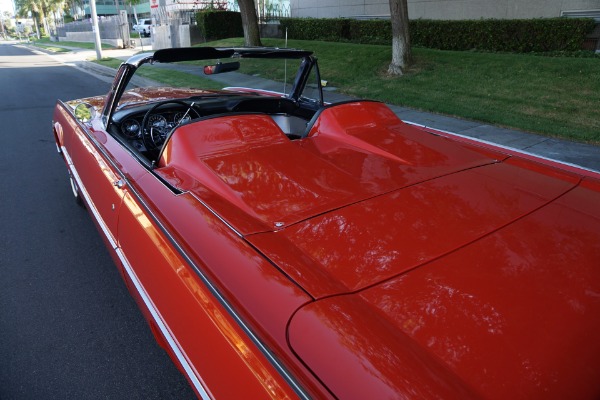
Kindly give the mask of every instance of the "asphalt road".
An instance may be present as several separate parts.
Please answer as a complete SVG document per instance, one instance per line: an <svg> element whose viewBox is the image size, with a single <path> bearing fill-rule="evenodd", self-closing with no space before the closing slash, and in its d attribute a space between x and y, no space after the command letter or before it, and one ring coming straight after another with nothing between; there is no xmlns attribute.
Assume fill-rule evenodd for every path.
<svg viewBox="0 0 600 400"><path fill-rule="evenodd" d="M87 211L74 203L65 166L56 151L51 131L52 110L57 99L71 99L107 93L109 86L107 82L56 61L49 56L8 44L0 44L0 200L0 399L184 399L195 398L185 379L154 340L147 324L127 290Z"/></svg>

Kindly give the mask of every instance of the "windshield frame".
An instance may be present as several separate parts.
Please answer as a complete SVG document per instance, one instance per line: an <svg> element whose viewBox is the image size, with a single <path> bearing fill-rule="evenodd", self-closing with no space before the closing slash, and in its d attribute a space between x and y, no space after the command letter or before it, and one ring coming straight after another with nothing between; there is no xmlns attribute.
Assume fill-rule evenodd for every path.
<svg viewBox="0 0 600 400"><path fill-rule="evenodd" d="M214 59L228 59L251 58L301 60L296 76L289 94L281 95L298 102L302 94L312 68L316 68L317 77L319 75L317 61L310 51L286 48L258 47L217 48L213 47L187 47L185 48L161 49L151 53L142 53L133 56L120 65L107 97L101 117L106 129L110 125L118 103L125 90L138 68L147 63L172 63L186 61L194 61ZM323 96L319 78L319 97L318 102L323 105Z"/></svg>

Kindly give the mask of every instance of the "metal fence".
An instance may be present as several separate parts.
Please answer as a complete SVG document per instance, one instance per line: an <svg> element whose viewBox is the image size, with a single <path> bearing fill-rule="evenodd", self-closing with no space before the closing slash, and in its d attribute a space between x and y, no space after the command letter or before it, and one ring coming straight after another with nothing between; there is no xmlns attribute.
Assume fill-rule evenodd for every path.
<svg viewBox="0 0 600 400"><path fill-rule="evenodd" d="M282 18L289 18L291 15L291 5L290 0L256 0L257 12L257 16L260 22L264 23ZM227 1L226 10L231 11L239 11L238 1L232 0Z"/></svg>
<svg viewBox="0 0 600 400"><path fill-rule="evenodd" d="M265 1L261 4L259 4L258 13L259 20L262 22L267 22L284 18L289 18L291 15L291 6L289 1Z"/></svg>
<svg viewBox="0 0 600 400"><path fill-rule="evenodd" d="M207 8L212 9L232 11L240 11L236 0L196 0L190 9L190 4L177 4L159 7L152 10L153 27L153 36L156 32L158 37L153 37L153 43L158 40L167 41L165 45L176 47L183 45L188 40L194 42L197 29L195 16L197 12ZM130 33L132 29L133 18L126 18L126 10L120 10L122 14L108 17L99 17L98 21L100 36L103 41L108 40L120 42L124 46L130 42ZM263 28L269 27L281 18L290 17L291 6L289 0L257 0L257 15ZM57 25L52 36L75 38L66 40L85 41L85 34L93 31L91 19L76 21ZM178 38L185 33L189 38Z"/></svg>
<svg viewBox="0 0 600 400"><path fill-rule="evenodd" d="M124 24L119 16L115 15L110 17L99 17L98 24L100 32L100 36L104 39L123 39L123 26ZM79 32L81 33L93 31L91 18L86 20L70 22L56 27L56 36L62 37L66 37L68 32Z"/></svg>

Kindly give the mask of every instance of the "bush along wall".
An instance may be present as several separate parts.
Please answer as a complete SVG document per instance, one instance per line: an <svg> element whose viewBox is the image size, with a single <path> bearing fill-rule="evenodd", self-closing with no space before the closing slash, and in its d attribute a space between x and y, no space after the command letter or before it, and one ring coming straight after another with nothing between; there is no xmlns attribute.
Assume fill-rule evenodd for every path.
<svg viewBox="0 0 600 400"><path fill-rule="evenodd" d="M411 20L409 29L412 45L447 50L473 50L518 52L534 52L577 51L581 49L586 36L595 28L594 19L578 19L552 18L550 19L504 20L475 20L453 21L429 20ZM373 20L367 21L347 19L326 19L288 18L280 20L284 32L287 27L289 37L295 39L335 41L343 41L357 43L390 45L392 38L390 20Z"/></svg>
<svg viewBox="0 0 600 400"><path fill-rule="evenodd" d="M204 11L196 13L196 20L201 36L207 41L236 37L242 37L244 36L241 18L241 14L238 12L220 11Z"/></svg>

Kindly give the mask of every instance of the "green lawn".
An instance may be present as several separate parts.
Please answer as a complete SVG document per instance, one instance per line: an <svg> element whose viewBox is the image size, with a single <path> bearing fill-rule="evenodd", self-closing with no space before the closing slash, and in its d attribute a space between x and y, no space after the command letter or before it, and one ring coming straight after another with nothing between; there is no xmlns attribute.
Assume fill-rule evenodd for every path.
<svg viewBox="0 0 600 400"><path fill-rule="evenodd" d="M309 41L290 40L287 46L313 50L319 61L322 78L343 93L362 98L368 98L427 111L465 118L516 129L587 142L600 143L600 58L548 57L518 54L444 51L420 48L413 48L415 62L409 73L402 77L390 77L386 75L387 66L391 57L391 46L385 46ZM241 46L244 39L236 38L207 43L212 46ZM263 39L263 44L284 47L283 40Z"/></svg>
<svg viewBox="0 0 600 400"><path fill-rule="evenodd" d="M518 54L444 51L421 48L413 48L415 64L406 76L392 78L385 75L391 56L391 47L385 46L290 40L287 46L313 50L318 58L322 77L342 92L353 96L380 100L393 104L490 123L522 130L583 141L600 143L600 58L548 57ZM216 45L241 44L241 40L216 41ZM263 44L283 46L285 42L274 40L263 40Z"/></svg>
<svg viewBox="0 0 600 400"><path fill-rule="evenodd" d="M71 47L86 49L95 49L95 44L90 42L75 42L65 41L55 42L50 40L50 39L46 37L39 40L35 39L33 42L34 45L40 47L56 52L66 52L71 51L60 46ZM106 50L109 49L115 49L115 47L107 44L102 44L102 49Z"/></svg>
<svg viewBox="0 0 600 400"><path fill-rule="evenodd" d="M186 73L172 70L167 71L162 69L150 68L142 68L135 72L136 74L163 84L166 86L181 87L187 87L209 89L214 89L218 90L223 88L223 85L215 81ZM119 67L122 62L121 60L112 58L103 58L95 63L116 69Z"/></svg>
<svg viewBox="0 0 600 400"><path fill-rule="evenodd" d="M38 40L31 42L37 47L39 47L52 52L57 53L63 53L70 52L71 50L64 47L55 46L54 43L48 40L43 39L38 41Z"/></svg>

